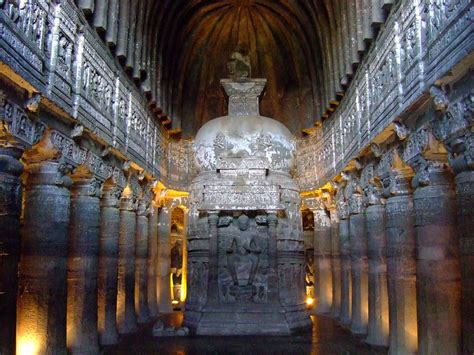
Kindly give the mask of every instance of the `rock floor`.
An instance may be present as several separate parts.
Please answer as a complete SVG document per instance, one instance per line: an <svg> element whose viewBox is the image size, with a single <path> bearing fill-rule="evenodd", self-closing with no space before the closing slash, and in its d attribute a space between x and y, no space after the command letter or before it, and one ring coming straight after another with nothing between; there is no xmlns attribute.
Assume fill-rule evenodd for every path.
<svg viewBox="0 0 474 355"><path fill-rule="evenodd" d="M200 336L178 337L166 337L156 338L151 335L153 324L147 324L141 327L139 332L127 336L123 336L119 344L112 346L104 347L102 354L131 354L135 355L150 354L174 354L178 355L203 354L287 354L303 354L322 355L341 354L345 355L354 354L362 354L381 355L387 353L386 349L371 347L342 327L329 317L321 316L312 316L313 326L311 333L286 337L282 336L274 337L269 336L247 337L210 337ZM182 320L182 312L176 312L172 314L164 315L160 317L167 326L179 327Z"/></svg>

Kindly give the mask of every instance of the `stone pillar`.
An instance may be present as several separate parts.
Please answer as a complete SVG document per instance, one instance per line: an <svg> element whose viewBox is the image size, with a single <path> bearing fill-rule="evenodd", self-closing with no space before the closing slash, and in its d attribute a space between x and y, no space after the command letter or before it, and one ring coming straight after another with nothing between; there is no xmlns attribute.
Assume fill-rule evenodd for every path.
<svg viewBox="0 0 474 355"><path fill-rule="evenodd" d="M455 225L455 196L451 173L446 170L432 170L430 174L430 185L426 186L421 185L415 191L413 195L415 211L415 220L417 255L417 294L418 316L418 335L419 353L424 354L440 353L447 354L461 354L460 271L458 241Z"/></svg>
<svg viewBox="0 0 474 355"><path fill-rule="evenodd" d="M369 282L369 313L368 334L366 342L373 345L384 346L388 346L389 330L388 289L387 282L386 242L385 217L385 205L377 204L366 207L366 219L368 244Z"/></svg>
<svg viewBox="0 0 474 355"><path fill-rule="evenodd" d="M131 191L129 194L122 196L120 206L119 242L118 257L118 285L117 308L117 326L120 334L125 334L135 332L137 328L135 310L134 294L135 278L135 247L136 217L135 208Z"/></svg>
<svg viewBox="0 0 474 355"><path fill-rule="evenodd" d="M158 307L160 313L172 313L170 282L170 243L171 221L171 209L168 207L162 207L159 213L158 222L158 270L157 287L158 291L157 295Z"/></svg>
<svg viewBox="0 0 474 355"><path fill-rule="evenodd" d="M432 123L433 132L438 140L442 141L449 154L449 160L451 167L455 174L457 218L457 231L459 235L461 280L461 303L463 350L463 354L474 354L474 222L474 138L472 126L472 95L467 87L461 88L457 87L453 90L451 95L456 95L467 92L467 95L450 100L442 88L432 87L430 91L433 98L435 113ZM466 85L472 81L472 74L468 74L467 78L459 81L461 86Z"/></svg>
<svg viewBox="0 0 474 355"><path fill-rule="evenodd" d="M341 307L341 260L340 251L339 228L339 217L337 209L334 208L329 210L330 214L330 218L331 226L330 230L331 238L331 266L333 285L331 315L334 319L339 319L340 315Z"/></svg>
<svg viewBox="0 0 474 355"><path fill-rule="evenodd" d="M103 189L101 203L101 208L100 217L101 221L99 245L98 289L98 326L100 345L110 345L118 342L118 337L116 321L117 307L117 271L118 263L117 259L118 253L119 228L120 220L119 201L122 189L116 185L110 184L106 184Z"/></svg>
<svg viewBox="0 0 474 355"><path fill-rule="evenodd" d="M340 323L345 326L349 326L351 323L351 312L352 298L351 275L351 255L349 229L349 213L348 204L343 194L344 190L341 186L336 195L339 218L339 246L341 262L341 272L340 276L341 282L341 300Z"/></svg>
<svg viewBox="0 0 474 355"><path fill-rule="evenodd" d="M214 303L218 301L218 263L217 265L218 257L218 243L217 239L218 235L217 225L219 220L218 211L208 211L209 235L209 258L208 291L208 303Z"/></svg>
<svg viewBox="0 0 474 355"><path fill-rule="evenodd" d="M455 223L456 214L455 209L455 195L452 175L446 166L446 158L445 150L433 136L430 129L424 126L409 136L404 153L403 159L414 168L416 174L411 183L416 189L413 195L415 214L415 222L417 257L416 267L417 275L418 352L422 354L440 353L445 354L460 354L462 341L461 322L461 292L458 236Z"/></svg>
<svg viewBox="0 0 474 355"><path fill-rule="evenodd" d="M458 174L455 179L456 187L457 223L460 241L460 249L461 253L460 257L461 265L461 287L462 297L461 301L463 320L463 350L464 354L470 354L474 353L474 231L474 171L465 171ZM471 144L474 144L471 137ZM471 152L474 148L471 146Z"/></svg>
<svg viewBox="0 0 474 355"><path fill-rule="evenodd" d="M366 334L368 321L368 270L367 247L367 236L365 220L365 216L363 212L363 196L353 187L350 196L350 208L351 214L349 220L350 246L351 248L351 268L352 290L352 298L351 331L355 334ZM357 184L355 178L350 184Z"/></svg>
<svg viewBox="0 0 474 355"><path fill-rule="evenodd" d="M30 164L27 169L28 172L24 218L22 233L22 243L17 314L17 351L27 351L42 354L66 354L67 269L66 264L68 232L70 212L70 193L68 189L72 182L69 177L64 176L64 165L51 161Z"/></svg>
<svg viewBox="0 0 474 355"><path fill-rule="evenodd" d="M93 178L81 176L79 177L73 176L74 183L71 190L70 221L69 232L67 266L67 342L68 352L72 354L94 354L99 353L97 325L97 265L99 242L100 212L99 187L97 181Z"/></svg>
<svg viewBox="0 0 474 355"><path fill-rule="evenodd" d="M157 291L157 279L156 281L157 273L158 239L158 209L152 201L152 204L148 218L148 248L147 271L147 300L150 317L156 317L158 314Z"/></svg>
<svg viewBox="0 0 474 355"><path fill-rule="evenodd" d="M22 198L22 193L21 182L19 177L23 171L23 166L19 161L22 154L23 150L19 145L11 144L0 139L0 317L2 324L0 327L0 353L5 354L14 353L15 349L16 309L16 304L18 285L18 267L20 248L20 221Z"/></svg>
<svg viewBox="0 0 474 355"><path fill-rule="evenodd" d="M137 321L140 323L146 323L149 319L149 313L147 299L147 269L148 247L148 223L149 205L150 201L142 198L139 202L136 220L136 240L135 263L135 309L137 317Z"/></svg>
<svg viewBox="0 0 474 355"><path fill-rule="evenodd" d="M387 172L384 182L387 188L385 209L386 215L385 222L387 242L387 250L386 254L387 262L388 297L389 305L389 354L415 354L417 350L417 320L415 240L413 201L410 188L410 178L398 172Z"/></svg>
<svg viewBox="0 0 474 355"><path fill-rule="evenodd" d="M368 331L366 342L373 345L382 346L388 346L389 329L388 306L387 272L386 251L387 242L385 224L385 211L384 200L380 199L382 190L380 184L379 179L375 179L375 167L374 163L368 163L364 168L361 175L361 181L365 194L366 201L369 205L365 211L367 233L369 288L368 306L369 310Z"/></svg>
<svg viewBox="0 0 474 355"><path fill-rule="evenodd" d="M331 264L331 225L329 217L320 199L318 202L320 208L312 209L314 220L314 252L315 274L315 311L319 314L329 313L331 311L332 301L332 292L333 286Z"/></svg>
<svg viewBox="0 0 474 355"><path fill-rule="evenodd" d="M278 273L278 264L277 241L277 231L278 217L276 211L267 211L268 228L269 244L268 248L269 248L268 256L269 258L269 264L268 283L269 287L268 292L269 302L279 302Z"/></svg>

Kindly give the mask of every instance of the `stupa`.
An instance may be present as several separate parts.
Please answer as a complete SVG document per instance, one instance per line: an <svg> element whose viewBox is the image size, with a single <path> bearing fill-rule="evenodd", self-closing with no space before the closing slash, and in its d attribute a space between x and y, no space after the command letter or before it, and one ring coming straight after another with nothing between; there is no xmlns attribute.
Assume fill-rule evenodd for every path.
<svg viewBox="0 0 474 355"><path fill-rule="evenodd" d="M203 335L287 335L310 327L311 323L305 304L304 242L301 224L299 190L290 173L294 163L295 143L289 130L278 121L259 115L259 97L266 84L266 79L251 79L248 56L241 52L234 52L228 66L232 78L221 80L221 84L229 98L228 115L211 120L200 129L194 141L194 150L198 173L192 184L190 196L188 249L188 293L184 315L184 324L196 334Z"/></svg>

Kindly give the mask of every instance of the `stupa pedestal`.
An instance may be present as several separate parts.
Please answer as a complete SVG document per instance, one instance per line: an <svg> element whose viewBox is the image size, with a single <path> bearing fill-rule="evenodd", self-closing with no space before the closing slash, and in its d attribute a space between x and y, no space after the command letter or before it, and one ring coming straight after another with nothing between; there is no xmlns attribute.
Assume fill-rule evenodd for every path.
<svg viewBox="0 0 474 355"><path fill-rule="evenodd" d="M242 79L235 80L221 80L222 84L229 96L229 115L212 120L202 127L196 137L194 145L196 160L200 172L193 182L190 197L188 249L188 293L183 323L198 335L287 335L312 326L305 304L304 242L301 224L299 190L290 175L295 147L291 133L280 123L272 119L260 116L258 110L258 98L265 85L265 79Z"/></svg>

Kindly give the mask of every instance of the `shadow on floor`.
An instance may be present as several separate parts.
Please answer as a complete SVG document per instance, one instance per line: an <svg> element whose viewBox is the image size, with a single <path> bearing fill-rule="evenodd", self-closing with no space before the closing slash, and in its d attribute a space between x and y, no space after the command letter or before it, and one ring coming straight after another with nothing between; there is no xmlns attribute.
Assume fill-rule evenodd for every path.
<svg viewBox="0 0 474 355"><path fill-rule="evenodd" d="M141 327L139 332L123 337L118 345L103 348L103 354L131 354L135 355L152 354L200 355L205 354L246 354L301 354L324 355L341 354L345 355L352 354L363 354L380 355L388 353L385 349L371 347L352 335L348 330L343 328L330 318L323 316L312 316L313 325L312 333L289 336L279 336L275 337L267 336L210 337L202 336L156 338L151 335L153 324L148 324ZM182 320L182 312L176 312L172 314L164 315L160 317L167 325L179 326Z"/></svg>

